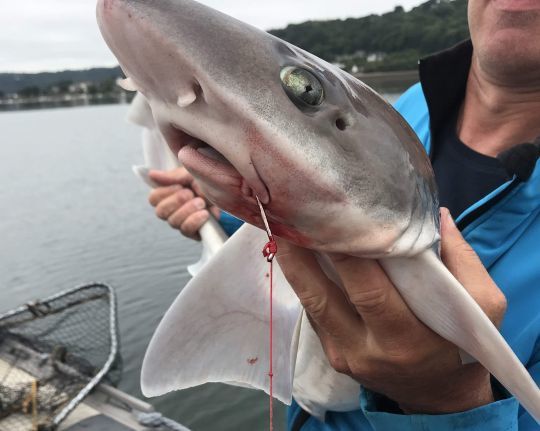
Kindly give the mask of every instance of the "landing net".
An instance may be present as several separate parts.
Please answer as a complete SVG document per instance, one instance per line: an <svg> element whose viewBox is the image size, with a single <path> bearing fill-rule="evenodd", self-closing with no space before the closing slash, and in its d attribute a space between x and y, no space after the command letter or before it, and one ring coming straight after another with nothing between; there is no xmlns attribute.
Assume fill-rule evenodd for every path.
<svg viewBox="0 0 540 431"><path fill-rule="evenodd" d="M55 429L98 383L103 382L114 385L118 383L121 376L121 360L118 354L118 345L115 296L111 287L101 284L90 284L66 291L44 300L26 305L0 316L0 431L49 431Z"/></svg>

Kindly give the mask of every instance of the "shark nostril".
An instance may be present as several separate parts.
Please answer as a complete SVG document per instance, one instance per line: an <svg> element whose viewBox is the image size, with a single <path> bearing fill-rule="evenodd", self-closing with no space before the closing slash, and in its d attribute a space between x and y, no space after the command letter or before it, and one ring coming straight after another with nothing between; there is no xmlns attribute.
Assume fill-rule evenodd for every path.
<svg viewBox="0 0 540 431"><path fill-rule="evenodd" d="M204 99L204 92L202 87L200 83L196 81L195 82L193 86L193 89L198 98L202 99L203 97Z"/></svg>
<svg viewBox="0 0 540 431"><path fill-rule="evenodd" d="M335 122L336 126L339 130L343 131L347 128L347 124L345 120L342 118L337 118Z"/></svg>

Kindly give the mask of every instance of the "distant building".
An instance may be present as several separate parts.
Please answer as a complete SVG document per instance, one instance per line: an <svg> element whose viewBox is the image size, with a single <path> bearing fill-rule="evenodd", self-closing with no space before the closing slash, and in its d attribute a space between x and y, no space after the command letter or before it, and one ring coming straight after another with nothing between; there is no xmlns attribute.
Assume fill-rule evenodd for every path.
<svg viewBox="0 0 540 431"><path fill-rule="evenodd" d="M93 84L90 82L78 82L70 85L69 85L68 89L69 93L74 94L88 94L89 87Z"/></svg>
<svg viewBox="0 0 540 431"><path fill-rule="evenodd" d="M369 63L380 61L384 59L385 55L385 53L379 52L375 53L372 53L368 55L367 54L366 61Z"/></svg>

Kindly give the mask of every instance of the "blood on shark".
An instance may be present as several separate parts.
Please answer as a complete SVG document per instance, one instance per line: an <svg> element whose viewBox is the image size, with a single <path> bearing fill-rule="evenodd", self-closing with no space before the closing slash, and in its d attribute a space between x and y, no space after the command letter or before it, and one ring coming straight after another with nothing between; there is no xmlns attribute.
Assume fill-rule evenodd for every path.
<svg viewBox="0 0 540 431"><path fill-rule="evenodd" d="M261 199L274 234L318 252L324 262L325 253L334 252L377 258L414 314L430 328L478 360L540 421L540 390L488 317L440 261L438 254L439 228L437 191L429 160L413 131L395 110L370 88L333 65L268 34L192 0L98 0L97 16L102 33L129 80L124 85L138 89L147 99L156 126L170 148L196 178L207 197L221 208L253 225L246 225L232 237L180 294L163 319L150 344L143 366L142 384L145 394L155 395L212 381L221 381L267 390L265 342L268 325L265 303L266 266L257 261L265 238L255 195ZM276 397L288 403L293 395L305 409L322 418L326 410L347 410L357 403L359 384L333 371L297 300L278 267L276 308L277 336L281 343L275 369L283 371L275 386ZM245 358L260 358L252 365Z"/></svg>

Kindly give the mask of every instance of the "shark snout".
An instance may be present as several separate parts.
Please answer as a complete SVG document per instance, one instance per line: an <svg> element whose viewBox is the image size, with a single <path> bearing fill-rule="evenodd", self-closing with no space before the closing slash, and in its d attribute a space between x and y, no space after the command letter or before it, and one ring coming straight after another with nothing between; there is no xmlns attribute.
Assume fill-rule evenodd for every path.
<svg viewBox="0 0 540 431"><path fill-rule="evenodd" d="M98 12L106 10L110 10L112 6L113 2L113 0L98 0L97 4L97 8Z"/></svg>
<svg viewBox="0 0 540 431"><path fill-rule="evenodd" d="M121 67L128 79L126 85L129 89L141 91L149 100L159 100L171 105L177 105L181 108L186 108L195 103L202 94L201 84L195 76L196 72L189 56L182 49L182 45L173 43L169 36L170 32L165 31L159 26L160 17L168 12L160 8L156 4L166 4L166 2L147 2L132 0L98 0L97 7L97 17L100 28L105 40L118 59ZM156 19L152 19L153 15L157 15ZM179 13L176 7L175 12Z"/></svg>
<svg viewBox="0 0 540 431"><path fill-rule="evenodd" d="M100 9L105 11L110 10L114 7L118 7L122 5L128 6L133 3L138 3L134 0L98 0L97 5L99 11Z"/></svg>
<svg viewBox="0 0 540 431"><path fill-rule="evenodd" d="M128 4L130 2L127 0L97 0L97 9L98 22L106 18L108 14L112 13L114 9Z"/></svg>

